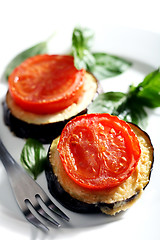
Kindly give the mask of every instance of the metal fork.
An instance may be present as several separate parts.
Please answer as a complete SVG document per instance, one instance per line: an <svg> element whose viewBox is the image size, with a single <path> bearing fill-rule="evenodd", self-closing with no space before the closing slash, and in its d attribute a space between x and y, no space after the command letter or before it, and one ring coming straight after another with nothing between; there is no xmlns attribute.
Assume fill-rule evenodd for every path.
<svg viewBox="0 0 160 240"><path fill-rule="evenodd" d="M53 212L54 213L55 213L63 219L69 221L69 217L65 214L54 204L43 190L26 172L13 158L9 153L2 143L1 138L0 141L0 158L8 174L9 180L16 200L22 212L28 221L45 232L48 232L49 228L46 225L47 221L49 224L53 224L58 227L61 225L52 217Z"/></svg>

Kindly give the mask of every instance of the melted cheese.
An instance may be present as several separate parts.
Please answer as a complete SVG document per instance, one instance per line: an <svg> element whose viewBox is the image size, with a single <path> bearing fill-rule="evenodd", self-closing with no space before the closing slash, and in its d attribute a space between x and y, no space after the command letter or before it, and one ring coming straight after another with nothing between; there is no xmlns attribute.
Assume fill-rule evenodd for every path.
<svg viewBox="0 0 160 240"><path fill-rule="evenodd" d="M129 178L120 185L116 187L111 190L105 189L107 190L100 190L96 191L83 188L77 184L69 177L65 171L61 161L59 157L59 154L57 150L57 145L59 138L53 141L50 150L50 160L54 173L57 177L60 184L66 192L67 192L74 198L81 201L92 204L101 203L105 203L107 204L114 203L113 209L106 207L102 207L101 210L107 214L113 215L121 210L125 210L131 206L137 199L143 191L144 187L148 184L150 176L150 171L152 167L153 157L153 148L151 144L150 140L146 133L141 130L137 127L131 124L133 130L137 136L140 144L141 150L141 156L137 166L135 170ZM125 200L130 199L129 202ZM135 197L132 199L133 195Z"/></svg>

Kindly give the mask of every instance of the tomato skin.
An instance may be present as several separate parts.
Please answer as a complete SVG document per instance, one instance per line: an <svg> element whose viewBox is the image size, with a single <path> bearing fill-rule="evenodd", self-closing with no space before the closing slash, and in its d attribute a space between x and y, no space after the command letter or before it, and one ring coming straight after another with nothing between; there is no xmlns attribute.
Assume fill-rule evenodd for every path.
<svg viewBox="0 0 160 240"><path fill-rule="evenodd" d="M35 113L39 114L43 114L54 113L62 110L66 108L75 102L76 103L82 94L83 90L83 86L85 71L84 69L78 71L74 66L73 56L63 55L49 55L45 54L43 55L39 55L29 58L19 65L12 73L9 77L9 90L12 97L15 102L24 110Z"/></svg>
<svg viewBox="0 0 160 240"><path fill-rule="evenodd" d="M115 116L113 116L103 113L105 114L90 114L79 116L70 121L65 127L62 132L57 148L60 158L67 173L75 182L85 188L94 189L92 190L109 189L118 186L131 175L138 163L141 151L138 140L131 128L127 123Z"/></svg>

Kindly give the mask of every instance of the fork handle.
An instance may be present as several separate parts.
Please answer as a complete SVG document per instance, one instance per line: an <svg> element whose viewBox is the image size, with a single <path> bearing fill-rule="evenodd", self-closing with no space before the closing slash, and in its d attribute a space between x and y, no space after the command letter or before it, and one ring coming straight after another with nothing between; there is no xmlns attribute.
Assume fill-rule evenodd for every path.
<svg viewBox="0 0 160 240"><path fill-rule="evenodd" d="M5 168L8 175L9 181L12 187L15 188L16 185L17 187L20 180L21 184L23 181L24 186L29 182L30 184L30 177L24 170L13 158L7 150L1 140L0 138L0 158Z"/></svg>
<svg viewBox="0 0 160 240"><path fill-rule="evenodd" d="M13 169L16 169L20 167L17 163L9 153L2 142L0 138L0 158L7 172L11 174L11 169L13 172Z"/></svg>

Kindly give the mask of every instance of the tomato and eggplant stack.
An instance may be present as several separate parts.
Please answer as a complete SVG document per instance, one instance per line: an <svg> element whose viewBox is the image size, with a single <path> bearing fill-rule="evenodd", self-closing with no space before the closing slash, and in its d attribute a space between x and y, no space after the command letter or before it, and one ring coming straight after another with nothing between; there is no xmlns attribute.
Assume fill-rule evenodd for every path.
<svg viewBox="0 0 160 240"><path fill-rule="evenodd" d="M131 123L127 123L115 116L105 113L103 114L87 114L78 116L67 123L62 132L60 137L55 139L50 146L48 156L48 165L46 169L46 176L49 190L54 197L63 205L72 211L84 213L91 212L103 212L107 214L112 215L129 208L139 197L149 182L153 163L153 147L150 139L146 132L142 131L139 127Z"/></svg>
<svg viewBox="0 0 160 240"><path fill-rule="evenodd" d="M9 77L9 87L4 104L4 116L5 122L16 135L23 138L33 137L45 143L50 142L56 137L60 135L61 131L67 122L74 117L87 111L87 107L95 97L98 91L98 82L94 76L83 69L77 70L74 65L74 60L72 56L66 55L49 55L46 54L42 55L38 55L29 58L23 62L17 67L15 68Z"/></svg>

